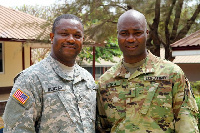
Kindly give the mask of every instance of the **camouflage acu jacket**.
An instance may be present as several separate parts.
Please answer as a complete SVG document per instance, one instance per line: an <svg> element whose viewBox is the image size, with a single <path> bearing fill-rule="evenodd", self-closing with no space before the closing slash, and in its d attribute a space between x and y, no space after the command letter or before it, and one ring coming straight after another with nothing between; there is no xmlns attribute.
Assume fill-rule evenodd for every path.
<svg viewBox="0 0 200 133"><path fill-rule="evenodd" d="M170 62L159 58L149 53L146 59L144 64L135 71L132 75L127 71L123 65L122 61L114 66L101 76L98 85L99 87L97 95L98 113L98 128L101 132L106 131L114 133L171 133L175 132L184 133L198 133L197 121L195 118L195 114L198 113L197 105L188 81L185 77L181 69L176 65Z"/></svg>
<svg viewBox="0 0 200 133"><path fill-rule="evenodd" d="M23 71L17 79L13 87L3 115L4 124L4 132L19 133L31 133L35 132L46 133L84 133L95 133L95 126L96 96L96 91L94 90L95 84L93 77L86 70L75 64L74 77L70 77L62 73L61 69L52 57L48 56L47 58Z"/></svg>

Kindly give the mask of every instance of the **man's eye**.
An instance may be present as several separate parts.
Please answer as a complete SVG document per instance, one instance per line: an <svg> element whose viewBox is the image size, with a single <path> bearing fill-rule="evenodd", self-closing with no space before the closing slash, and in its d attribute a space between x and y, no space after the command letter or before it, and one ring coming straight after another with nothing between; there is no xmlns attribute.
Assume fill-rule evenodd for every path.
<svg viewBox="0 0 200 133"><path fill-rule="evenodd" d="M81 38L83 36L79 35L73 35L77 38Z"/></svg>
<svg viewBox="0 0 200 133"><path fill-rule="evenodd" d="M69 34L65 33L61 33L62 36L67 36Z"/></svg>
<svg viewBox="0 0 200 133"><path fill-rule="evenodd" d="M120 35L124 36L128 34L126 32L122 32L121 31Z"/></svg>
<svg viewBox="0 0 200 133"><path fill-rule="evenodd" d="M140 36L142 33L143 32L136 32L135 34L136 36Z"/></svg>

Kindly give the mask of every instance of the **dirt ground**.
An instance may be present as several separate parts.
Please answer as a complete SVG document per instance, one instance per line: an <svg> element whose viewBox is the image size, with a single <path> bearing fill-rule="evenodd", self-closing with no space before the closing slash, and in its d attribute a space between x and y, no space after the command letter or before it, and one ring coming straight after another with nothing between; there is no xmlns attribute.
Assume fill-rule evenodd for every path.
<svg viewBox="0 0 200 133"><path fill-rule="evenodd" d="M3 123L2 116L0 116L0 130L3 126Z"/></svg>

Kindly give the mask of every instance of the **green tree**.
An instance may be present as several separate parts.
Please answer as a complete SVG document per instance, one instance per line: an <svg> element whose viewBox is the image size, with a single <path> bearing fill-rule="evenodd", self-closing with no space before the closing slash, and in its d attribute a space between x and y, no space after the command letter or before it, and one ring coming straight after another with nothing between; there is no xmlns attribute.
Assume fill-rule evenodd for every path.
<svg viewBox="0 0 200 133"><path fill-rule="evenodd" d="M107 40L105 45L103 44L99 44L101 45L96 44L97 46L95 48L95 61L99 62L99 59L103 59L107 61L115 62L113 58L114 57L120 57L122 54L122 52L121 52L117 43L117 39L115 38L111 38ZM91 62L93 59L93 44L89 46L85 45L87 46L84 45L83 49L79 55L79 59L80 61L85 60L89 62Z"/></svg>
<svg viewBox="0 0 200 133"><path fill-rule="evenodd" d="M131 9L135 9L145 14L148 23L150 34L147 43L148 49L158 56L160 55L160 45L162 44L164 47L166 52L165 54L165 58L170 60L173 59L171 54L170 45L176 41L197 30L200 28L199 22L200 18L199 11L200 13L200 2L193 0L194 3L193 7L188 5L192 0L151 0L153 1L145 0L96 0L77 0L69 1L71 0L66 0L61 4L52 6L51 9L47 9L46 11L49 17L46 17L49 23L47 24L52 24L52 20L59 15L66 13L71 13L76 15L82 18L85 28L85 41L84 45L92 45L98 43L109 45L109 38L116 38L117 26L117 21L120 15L127 10ZM86 54L91 54L93 48L85 48L85 57L89 58L93 57ZM97 52L102 52L106 48L100 47L96 49L97 55L102 55ZM110 51L103 54L109 54L104 58L109 57ZM117 48L112 50L119 50L118 46L115 47ZM42 12L36 12L39 14Z"/></svg>
<svg viewBox="0 0 200 133"><path fill-rule="evenodd" d="M47 20L47 24L43 25L44 30L46 28L51 29L48 27L52 26L53 20L58 16L64 13L72 13L75 11L76 7L70 7L71 5L72 4L68 5L67 3L67 8L64 8L63 5L53 5L49 7L48 6L42 7L44 6L31 6L25 5L21 7L17 7L16 9L40 18ZM115 62L113 59L114 55L115 56L119 57L121 54L121 52L118 47L116 38L112 38L110 35L109 38L102 38L103 40L103 42L99 43L102 46L98 47L100 46L95 47L95 59L98 63L100 58L105 60L108 61ZM79 62L81 65L81 61L84 60L91 62L93 59L93 46L98 44L98 42L95 42L92 38L91 40L92 37L88 35L88 33L91 29L93 25L92 24L96 24L96 21L98 21L98 19L93 19L92 23L91 25L90 22L82 22L84 23L86 28L88 28L85 32L85 38L83 50L81 52L78 57L79 58ZM39 50L35 49L36 52L41 52L40 48ZM41 56L43 57L42 55L38 57L38 59L41 59ZM79 13L78 17L80 15ZM96 29L98 28L96 27L95 27ZM40 37L41 36L37 37L40 38ZM85 21L87 20L82 20Z"/></svg>
<svg viewBox="0 0 200 133"><path fill-rule="evenodd" d="M170 60L173 59L171 54L170 45L176 41L184 37L188 34L195 31L200 28L199 24L200 18L199 11L200 13L200 5L197 1L185 0L155 0L151 1L147 0L102 0L75 0L69 4L63 4L63 12L67 13L68 12L74 13L79 16L83 19L84 24L86 24L86 33L89 38L90 39L95 41L101 43L107 40L111 37L116 37L116 28L117 20L122 13L132 8L138 10L146 15L150 32L149 37L147 44L148 48L156 55L160 56L160 45L162 44L164 47L166 52L165 54L165 58ZM195 4L192 6L187 5L192 2Z"/></svg>

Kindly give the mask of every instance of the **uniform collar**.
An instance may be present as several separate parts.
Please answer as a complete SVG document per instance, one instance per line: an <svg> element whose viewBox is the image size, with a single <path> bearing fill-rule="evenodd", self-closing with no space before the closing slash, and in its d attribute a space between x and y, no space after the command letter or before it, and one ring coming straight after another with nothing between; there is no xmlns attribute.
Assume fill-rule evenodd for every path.
<svg viewBox="0 0 200 133"><path fill-rule="evenodd" d="M47 58L47 60L50 64L50 65L58 76L60 76L62 79L67 80L74 80L73 84L74 82L74 84L84 79L84 81L86 77L82 77L81 74L82 76L81 72L80 67L76 62L74 65L74 77L72 77L63 73L62 69L59 65L55 60L55 59L50 56L50 53Z"/></svg>
<svg viewBox="0 0 200 133"><path fill-rule="evenodd" d="M142 74L153 73L154 73L155 69L156 57L149 51L148 50L148 54L146 59L145 60L144 64L137 69L132 75L130 73L125 67L123 64L123 62L121 59L120 61L116 66L115 72L114 73L113 78L117 78L118 77L130 79L134 78Z"/></svg>

